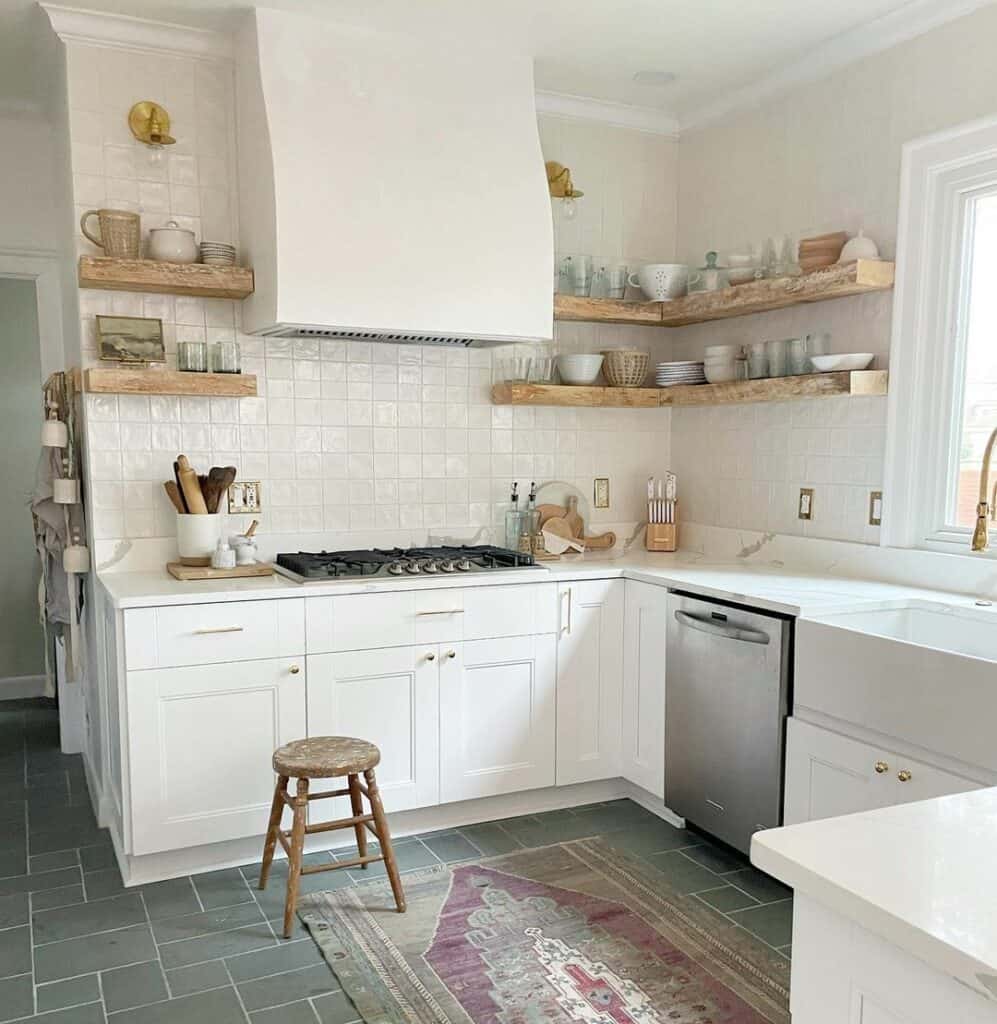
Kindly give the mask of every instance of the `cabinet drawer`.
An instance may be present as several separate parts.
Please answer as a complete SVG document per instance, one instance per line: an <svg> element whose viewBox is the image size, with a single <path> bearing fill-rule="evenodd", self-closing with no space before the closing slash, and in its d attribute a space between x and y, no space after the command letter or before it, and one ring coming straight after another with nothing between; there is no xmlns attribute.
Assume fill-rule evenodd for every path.
<svg viewBox="0 0 997 1024"><path fill-rule="evenodd" d="M127 609L124 614L126 664L129 670L244 661L304 654L304 598L267 601L240 601L143 609Z"/></svg>
<svg viewBox="0 0 997 1024"><path fill-rule="evenodd" d="M556 632L556 585L551 583L401 591L395 593L348 595L306 599L307 652L313 654L434 643L550 633Z"/></svg>

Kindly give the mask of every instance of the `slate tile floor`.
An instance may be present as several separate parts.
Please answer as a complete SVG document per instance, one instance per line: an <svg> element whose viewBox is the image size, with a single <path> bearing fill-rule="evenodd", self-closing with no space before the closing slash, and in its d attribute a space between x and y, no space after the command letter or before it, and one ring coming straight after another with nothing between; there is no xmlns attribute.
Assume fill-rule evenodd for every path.
<svg viewBox="0 0 997 1024"><path fill-rule="evenodd" d="M59 752L57 711L47 702L0 702L0 1021L35 1019L51 1024L325 1024L348 1024L356 1015L302 925L288 941L279 938L286 868L277 861L267 891L256 890L257 865L196 875L126 890L122 885L107 832L98 827L92 813L80 758ZM745 860L689 831L676 829L629 801L622 801L511 819L401 839L395 844L402 871L599 834L616 847L649 861L677 887L705 902L789 957L791 891L751 868ZM304 892L363 883L364 872L346 870L302 878ZM380 865L368 868L367 878L384 870ZM309 857L320 861L334 854L319 853Z"/></svg>

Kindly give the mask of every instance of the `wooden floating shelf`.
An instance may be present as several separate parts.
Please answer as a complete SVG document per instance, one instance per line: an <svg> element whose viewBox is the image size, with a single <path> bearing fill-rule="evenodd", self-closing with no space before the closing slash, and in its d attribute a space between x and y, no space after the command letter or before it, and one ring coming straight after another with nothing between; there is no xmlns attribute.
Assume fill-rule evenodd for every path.
<svg viewBox="0 0 997 1024"><path fill-rule="evenodd" d="M867 370L838 372L703 385L679 386L668 388L627 388L533 384L529 383L501 383L493 385L492 398L494 404L645 408L795 400L800 398L886 395L888 385L888 370Z"/></svg>
<svg viewBox="0 0 997 1024"><path fill-rule="evenodd" d="M85 391L92 393L229 397L257 397L257 377L252 374L231 374L197 373L150 369L133 369L94 367L84 371Z"/></svg>
<svg viewBox="0 0 997 1024"><path fill-rule="evenodd" d="M892 289L894 282L895 264L887 261L860 260L847 264L837 264L803 276L761 280L712 292L699 292L668 302L625 302L614 300L554 295L555 320L566 321L678 327L749 315L793 306Z"/></svg>
<svg viewBox="0 0 997 1024"><path fill-rule="evenodd" d="M245 298L254 291L254 278L252 269L244 267L224 267L201 264L181 264L147 260L131 260L102 257L80 256L78 278L80 287L86 288L210 297L238 300Z"/></svg>

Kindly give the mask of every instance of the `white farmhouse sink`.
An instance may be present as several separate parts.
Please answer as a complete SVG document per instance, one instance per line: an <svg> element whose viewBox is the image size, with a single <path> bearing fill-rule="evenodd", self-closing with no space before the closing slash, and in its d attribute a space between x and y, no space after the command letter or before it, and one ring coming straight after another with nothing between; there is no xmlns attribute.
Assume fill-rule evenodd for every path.
<svg viewBox="0 0 997 1024"><path fill-rule="evenodd" d="M888 736L902 737L905 741L967 763L997 771L997 743L994 738L994 724L997 720L997 609L954 606L914 600L888 608L801 618L797 623L794 704Z"/></svg>
<svg viewBox="0 0 997 1024"><path fill-rule="evenodd" d="M913 602L902 608L854 612L820 617L819 621L846 629L888 638L920 646L997 662L997 616L991 613L947 606L937 606Z"/></svg>

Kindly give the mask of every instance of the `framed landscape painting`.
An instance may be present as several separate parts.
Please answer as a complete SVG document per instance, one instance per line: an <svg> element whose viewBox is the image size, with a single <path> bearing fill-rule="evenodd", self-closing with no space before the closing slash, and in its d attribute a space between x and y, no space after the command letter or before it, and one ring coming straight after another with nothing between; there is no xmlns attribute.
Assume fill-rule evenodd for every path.
<svg viewBox="0 0 997 1024"><path fill-rule="evenodd" d="M96 315L99 359L107 361L137 363L152 363L165 362L165 353L162 324L160 319Z"/></svg>

